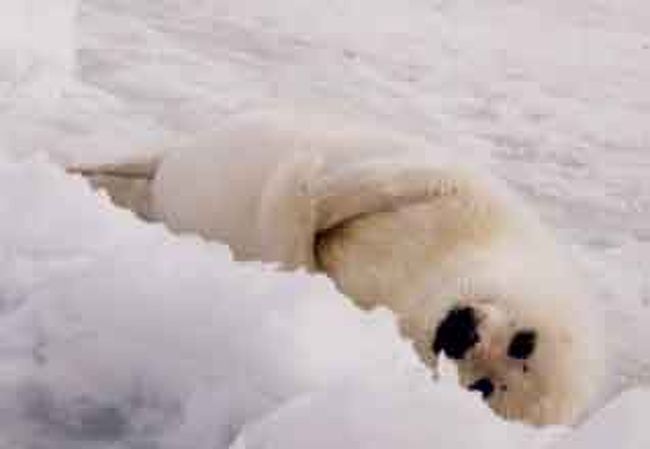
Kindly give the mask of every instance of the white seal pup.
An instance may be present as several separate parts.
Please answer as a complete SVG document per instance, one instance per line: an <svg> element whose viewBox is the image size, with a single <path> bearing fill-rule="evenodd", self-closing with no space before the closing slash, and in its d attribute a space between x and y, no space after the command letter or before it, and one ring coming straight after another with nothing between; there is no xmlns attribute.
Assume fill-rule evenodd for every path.
<svg viewBox="0 0 650 449"><path fill-rule="evenodd" d="M602 373L600 344L592 322L594 308L555 241L533 213L500 182L485 174L451 162L424 140L372 126L360 126L326 116L270 112L252 114L234 119L217 131L148 161L71 169L87 176L95 186L106 188L116 203L131 208L146 219L164 222L174 232L191 232L229 244L236 258L279 262L287 270L300 267L327 273L344 293L365 309L383 305L395 312L403 335L412 340L421 359L435 370L437 357L443 353L458 364L461 385L480 392L489 405L502 416L535 424L570 423L579 417L598 388Z"/></svg>

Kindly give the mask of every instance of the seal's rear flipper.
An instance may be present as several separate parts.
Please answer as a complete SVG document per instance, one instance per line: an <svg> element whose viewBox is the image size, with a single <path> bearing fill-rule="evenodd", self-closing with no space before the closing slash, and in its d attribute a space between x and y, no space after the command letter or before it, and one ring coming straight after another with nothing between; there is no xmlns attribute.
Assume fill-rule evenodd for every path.
<svg viewBox="0 0 650 449"><path fill-rule="evenodd" d="M68 173L81 175L88 179L93 188L105 190L116 205L130 209L140 217L147 220L153 219L151 207L151 183L155 176L159 163L159 158L152 158L147 160L131 161L121 163L94 165L81 165L65 168Z"/></svg>

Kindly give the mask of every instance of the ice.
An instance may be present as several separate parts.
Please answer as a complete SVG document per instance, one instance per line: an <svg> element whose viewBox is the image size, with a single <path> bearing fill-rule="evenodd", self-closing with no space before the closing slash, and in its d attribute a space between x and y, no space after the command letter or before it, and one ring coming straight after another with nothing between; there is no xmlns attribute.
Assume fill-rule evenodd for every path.
<svg viewBox="0 0 650 449"><path fill-rule="evenodd" d="M455 150L471 161L485 160L537 209L564 242L570 243L594 290L595 307L604 314L611 373L601 402L614 401L599 414L597 410L560 448L611 447L605 428L630 448L647 446L641 421L648 397L643 391L612 400L620 390L650 382L650 136L647 121L650 108L650 4L645 0L572 0L543 2L410 0L308 1L218 0L2 0L0 10L0 448L223 448L237 440L238 449L260 447L265 441L318 447L321 441L348 447L415 447L428 441L462 446L480 436L500 447L548 446L555 435L501 422L471 394L431 382L385 310L366 314L355 309L326 280L301 273L278 274L271 266L233 264L225 247L189 236L173 237L160 226L145 225L55 168L52 161L107 161L154 152L173 141L219 126L225 116L272 102L331 111L341 109L425 136L434 146ZM46 152L48 162L32 156Z"/></svg>

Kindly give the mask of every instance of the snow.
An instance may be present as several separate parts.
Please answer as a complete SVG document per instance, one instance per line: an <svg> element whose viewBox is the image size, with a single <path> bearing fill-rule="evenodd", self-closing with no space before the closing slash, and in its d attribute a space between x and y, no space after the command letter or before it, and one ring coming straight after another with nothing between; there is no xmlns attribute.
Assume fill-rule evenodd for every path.
<svg viewBox="0 0 650 449"><path fill-rule="evenodd" d="M247 425L231 449L253 449L273 447L291 449L306 448L323 449L337 447L366 449L377 448L404 448L423 449L432 447L451 448L470 448L477 447L500 448L517 448L524 444L534 447L541 447L542 440L531 440L524 428L514 428L503 421L488 420L483 404L477 401L470 402L455 389L442 387L415 389L398 388L374 389L364 385L353 385L340 389L301 397L251 425Z"/></svg>
<svg viewBox="0 0 650 449"><path fill-rule="evenodd" d="M246 427L236 445L255 447L278 438L279 447L287 447L286 439L303 445L329 435L342 447L358 447L355 437L368 438L366 447L392 447L401 442L423 447L433 440L455 442L453 447L469 447L483 440L499 442L498 447L514 447L523 440L534 442L546 434L497 419L478 396L450 384L437 385L398 332L391 314L384 310L368 313L358 310L324 278L298 273L279 273L270 266L234 263L226 247L190 236L173 237L160 226L141 223L131 213L114 208L106 198L97 197L81 178L74 179L46 160L33 159L25 162L0 162L1 210L3 217L15 217L0 225L1 263L2 344L0 348L0 401L3 405L0 435L21 447L76 448L131 447L225 447ZM447 433L448 425L462 421L476 428L475 434ZM431 416L450 416L432 426ZM350 433L332 432L342 422ZM58 207L62 204L74 204L74 210ZM377 428L379 422L394 424ZM304 432L292 430L297 423Z"/></svg>
<svg viewBox="0 0 650 449"><path fill-rule="evenodd" d="M365 448L391 448L406 447L414 449L435 447L454 448L472 448L476 447L499 448L520 447L525 444L532 448L541 448L565 434L565 429L558 427L543 432L488 417L485 404L469 396L457 388L458 374L452 362L442 356L439 383L393 384L386 388L367 378L363 384L351 384L324 392L299 397L260 419L245 425L231 449L250 449L271 447L292 448L330 448L334 447Z"/></svg>
<svg viewBox="0 0 650 449"><path fill-rule="evenodd" d="M632 449L648 447L650 443L650 433L647 429L647 415L650 402L650 390L637 388L626 392L606 406L574 433L569 435L562 441L556 445L551 446L552 449L584 449L604 447L615 447L623 449Z"/></svg>
<svg viewBox="0 0 650 449"><path fill-rule="evenodd" d="M499 0L331 0L323 4L299 0L78 0L4 0L0 5L0 363L0 446L9 448L234 447L436 447L536 446L557 449L611 447L605 429L624 447L647 447L648 432L641 419L648 403L646 386L650 381L650 209L650 4L644 0L557 0L540 3ZM601 403L577 430L536 430L497 419L475 396L446 384L435 384L398 334L388 311L366 314L355 309L326 280L299 273L278 273L268 266L233 263L225 247L189 236L173 236L160 226L146 225L93 194L82 181L66 175L55 165L62 162L101 161L154 152L168 143L216 127L225 116L271 102L347 111L425 136L434 145L461 152L469 161L484 161L533 204L573 251L594 291L595 305L603 315L611 370ZM638 387L617 399L619 391Z"/></svg>
<svg viewBox="0 0 650 449"><path fill-rule="evenodd" d="M27 96L29 100L35 101L56 97L59 92L61 80L72 73L74 61L74 22L76 11L76 0L55 0L45 3L34 0L4 0L2 7L2 26L0 32L0 106L13 97Z"/></svg>

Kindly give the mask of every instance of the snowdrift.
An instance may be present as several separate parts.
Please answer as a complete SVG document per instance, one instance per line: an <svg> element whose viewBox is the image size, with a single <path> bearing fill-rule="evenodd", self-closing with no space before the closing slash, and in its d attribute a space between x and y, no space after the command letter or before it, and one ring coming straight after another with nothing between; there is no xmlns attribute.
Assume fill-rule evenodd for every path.
<svg viewBox="0 0 650 449"><path fill-rule="evenodd" d="M435 384L396 329L390 312L363 313L335 290L329 280L300 273L279 273L270 266L233 263L226 247L190 236L174 237L160 226L144 224L93 193L81 178L74 179L43 159L19 163L0 161L0 215L4 218L0 226L1 381L0 391L3 413L0 428L5 441L23 447L115 447L116 442L128 447L227 447L245 427L234 448L266 447L268 440L281 447L422 447L437 443L450 448L467 448L486 443L498 448L517 447L524 441L532 443L545 434L495 417L476 395L459 389L456 385ZM469 426L473 432L449 432Z"/></svg>

